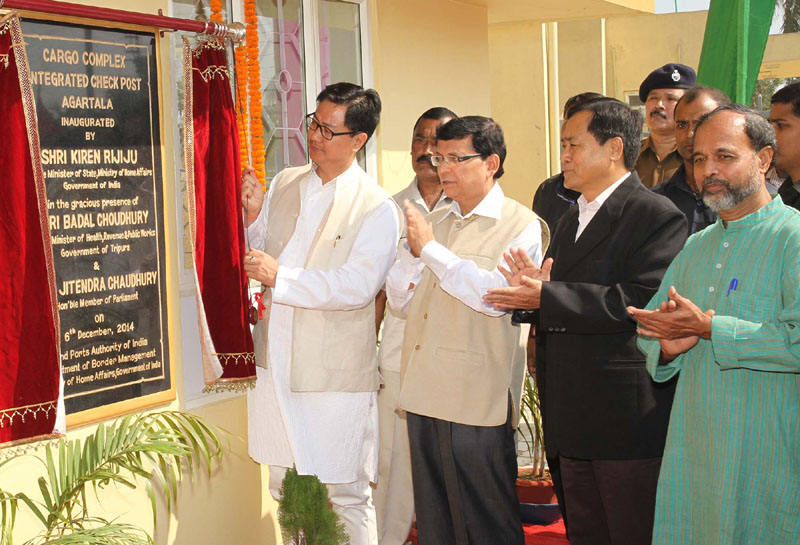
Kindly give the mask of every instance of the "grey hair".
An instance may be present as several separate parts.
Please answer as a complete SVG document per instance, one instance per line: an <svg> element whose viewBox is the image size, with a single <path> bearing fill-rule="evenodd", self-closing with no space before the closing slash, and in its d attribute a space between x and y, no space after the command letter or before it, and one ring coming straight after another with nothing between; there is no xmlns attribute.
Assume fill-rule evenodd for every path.
<svg viewBox="0 0 800 545"><path fill-rule="evenodd" d="M738 104L730 104L717 107L712 111L703 115L699 119L695 129L695 136L703 124L716 115L725 111L731 111L745 117L745 133L749 140L754 151L758 152L766 147L771 147L774 151L776 148L776 138L774 130L770 123L758 112L754 110Z"/></svg>

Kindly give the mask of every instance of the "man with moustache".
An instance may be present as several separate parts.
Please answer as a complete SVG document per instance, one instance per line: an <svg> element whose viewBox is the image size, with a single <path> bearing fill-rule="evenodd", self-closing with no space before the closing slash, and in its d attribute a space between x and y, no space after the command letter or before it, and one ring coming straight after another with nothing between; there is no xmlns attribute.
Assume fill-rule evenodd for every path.
<svg viewBox="0 0 800 545"><path fill-rule="evenodd" d="M651 134L642 141L640 154L635 167L636 172L644 185L651 188L669 179L681 165L681 158L676 150L674 110L676 104L683 94L684 90L696 84L696 73L691 67L681 64L669 63L651 72L639 87L639 98L645 105L645 121Z"/></svg>
<svg viewBox="0 0 800 545"><path fill-rule="evenodd" d="M403 545L409 533L413 519L414 511L410 456L405 413L397 408L401 379L401 353L406 317L390 308L385 309L385 291L381 290L376 306L378 316L384 317L378 361L383 383L378 395L378 404L380 440L378 478L373 494L377 517L379 544L384 545ZM436 131L440 125L456 117L455 113L445 107L434 107L424 112L417 120L413 129L411 155L415 177L409 186L392 197L401 208L407 200L425 216L434 210L450 205L450 199L444 195L436 167L430 163L435 147Z"/></svg>
<svg viewBox="0 0 800 545"><path fill-rule="evenodd" d="M510 315L480 300L490 287L507 285L497 268L509 247L518 248L538 264L549 237L546 224L526 207L504 196L497 181L502 175L506 151L502 130L491 118L470 116L452 119L437 129L436 155L431 156L446 194L454 202L448 207L439 209L424 217L410 201L405 203L408 236L386 282L389 305L399 312L408 311L402 354L403 381L398 405L407 411L419 545L522 545L524 541L515 486L517 472L515 434L525 367L524 341L528 328L512 323Z"/></svg>
<svg viewBox="0 0 800 545"><path fill-rule="evenodd" d="M687 219L689 236L714 223L717 217L716 213L703 202L700 190L696 186L693 174L692 151L692 142L694 135L694 129L700 117L721 105L730 104L730 100L725 93L717 89L698 85L687 90L677 103L674 110L675 124L675 135L677 150L684 162L669 180L654 187L652 191L667 197L683 212Z"/></svg>
<svg viewBox="0 0 800 545"><path fill-rule="evenodd" d="M377 92L346 82L327 86L317 97L317 110L306 116L310 165L284 169L272 180L266 199L250 168L244 174L241 199L246 211L251 249L244 258L246 275L261 282L265 315L255 326L254 339L257 368L256 390L248 392L248 415L249 455L256 461L269 466L269 488L276 500L287 468L295 467L300 475L316 475L327 487L332 507L344 525L352 545L377 545L376 513L372 503L370 482L376 480L378 419L377 398L380 377L377 369L374 300L395 257L399 232L399 214L391 198L358 166L356 155L376 129L382 107Z"/></svg>
<svg viewBox="0 0 800 545"><path fill-rule="evenodd" d="M638 155L642 122L640 115L616 99L604 98L573 107L562 131L561 161L567 187L582 193L577 206L566 212L559 223L544 265L540 269L520 252L513 252L509 288L491 289L484 300L496 306L535 311L514 313L514 320L536 324L536 373L542 407L547 457L558 456L571 544L650 544L657 481L675 383L655 384L647 373L643 356L636 347L636 324L625 309L629 305L645 304L655 292L664 272L685 241L686 219L670 202L644 187L632 170Z"/></svg>
<svg viewBox="0 0 800 545"><path fill-rule="evenodd" d="M771 97L772 105L769 120L775 131L777 142L777 149L775 155L775 167L789 176L779 188L778 192L784 203L800 210L800 82L796 82L782 88Z"/></svg>
<svg viewBox="0 0 800 545"><path fill-rule="evenodd" d="M659 289L644 310L628 308L640 324L639 346L647 355L647 368L657 382L678 380L658 487L653 544L707 543L797 543L800 536L800 455L796 446L800 443L800 213L767 193L764 176L774 155L775 135L769 123L757 112L738 105L727 105L701 118L696 128L693 153L696 179L707 204L720 214L717 223L692 237L668 269Z"/></svg>

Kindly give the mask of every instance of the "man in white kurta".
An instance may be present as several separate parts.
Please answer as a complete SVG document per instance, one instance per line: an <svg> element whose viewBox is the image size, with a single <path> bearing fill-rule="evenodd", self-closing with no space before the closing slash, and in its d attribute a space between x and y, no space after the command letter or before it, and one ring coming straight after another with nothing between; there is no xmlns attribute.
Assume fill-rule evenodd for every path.
<svg viewBox="0 0 800 545"><path fill-rule="evenodd" d="M376 93L350 84L334 84L320 94L317 111L309 116L309 149L313 164L283 171L272 182L266 198L256 208L250 200L259 198L253 177L246 171L242 194L249 221L248 234L252 250L245 256L245 269L250 277L263 282L268 310L262 334L256 333L257 386L248 396L250 455L255 461L270 466L270 489L277 499L285 469L295 466L299 474L315 474L328 488L332 506L344 524L353 545L378 543L369 482L377 478L377 367L374 340L374 299L393 261L399 233L398 212L390 197L367 177L354 158L374 130L381 107ZM308 358L316 346L338 354L350 344L369 348L352 352L355 362ZM346 375L354 367L366 370L364 384L340 384L315 377ZM334 340L319 335L319 322L349 322L354 339L333 327L321 331L336 331ZM324 250L333 256L330 268L312 258ZM366 323L373 336L359 335L360 315L368 317ZM286 214L286 207L297 190L297 214ZM344 256L336 257L337 245L350 248ZM258 249L280 249L274 257ZM274 241L276 231L285 233L285 240ZM363 204L364 192L371 194L370 205ZM276 225L275 215L284 223L295 221L294 225ZM364 210L363 217L353 217L352 210ZM334 222L335 237L325 235ZM348 115L355 102L358 116ZM373 117L364 115L372 105Z"/></svg>

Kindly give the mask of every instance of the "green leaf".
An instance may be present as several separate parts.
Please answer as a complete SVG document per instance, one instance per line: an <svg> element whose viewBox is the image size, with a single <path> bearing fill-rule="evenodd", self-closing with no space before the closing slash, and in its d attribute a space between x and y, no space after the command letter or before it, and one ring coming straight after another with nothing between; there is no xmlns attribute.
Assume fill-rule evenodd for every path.
<svg viewBox="0 0 800 545"><path fill-rule="evenodd" d="M45 514L42 511L28 496L22 493L15 494L15 496L18 500L24 503L28 508L41 522L45 526L47 526L47 522Z"/></svg>
<svg viewBox="0 0 800 545"><path fill-rule="evenodd" d="M50 492L47 487L47 481L43 477L39 477L38 482L39 486L45 506L49 511L52 511L54 506L53 501L51 497Z"/></svg>
<svg viewBox="0 0 800 545"><path fill-rule="evenodd" d="M153 514L154 528L157 514L156 487L165 496L169 511L176 505L180 483L185 477L194 478L194 466L204 462L211 475L211 461L219 459L223 451L218 429L207 424L191 413L171 412L127 415L114 422L99 424L94 433L83 440L60 441L56 458L50 446L45 449L45 460L30 454L43 463L45 475L37 479L42 500L41 505L22 494L16 495L0 490L2 532L9 536L18 505L23 505L41 521L45 528L41 536L30 541L37 544L126 545L153 544L150 535L135 527L110 523L90 515L86 495L89 485L102 505L101 491L110 483L132 489L144 481ZM7 461L1 461L0 467L6 466Z"/></svg>
<svg viewBox="0 0 800 545"><path fill-rule="evenodd" d="M46 456L47 471L48 473L52 495L54 501L59 495L59 480L56 474L56 469L52 450L50 446L48 445L45 452ZM60 449L63 445L63 440L62 439L59 444Z"/></svg>
<svg viewBox="0 0 800 545"><path fill-rule="evenodd" d="M145 484L146 491L151 504L151 508L153 516L153 528L155 533L157 522L157 509L155 492L153 486L152 481L148 480Z"/></svg>
<svg viewBox="0 0 800 545"><path fill-rule="evenodd" d="M105 438L106 434L105 427L101 422L95 434L91 438L91 440L95 445L94 451L97 452L99 458L105 458L107 454L105 450ZM112 429L113 432L113 426Z"/></svg>
<svg viewBox="0 0 800 545"><path fill-rule="evenodd" d="M101 519L89 520L90 524L80 528L67 528L65 534L47 540L45 545L154 545L151 536L141 529L132 525L117 523L110 523Z"/></svg>

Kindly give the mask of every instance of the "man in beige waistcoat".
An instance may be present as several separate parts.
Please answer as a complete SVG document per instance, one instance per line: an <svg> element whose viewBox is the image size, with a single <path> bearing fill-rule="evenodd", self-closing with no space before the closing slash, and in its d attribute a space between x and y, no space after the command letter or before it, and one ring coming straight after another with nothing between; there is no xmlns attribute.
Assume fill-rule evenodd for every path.
<svg viewBox="0 0 800 545"><path fill-rule="evenodd" d="M514 486L517 471L514 435L525 368L525 340L528 329L512 323L509 315L481 301L489 288L508 285L498 268L509 248L521 248L536 262L540 262L549 237L546 224L525 206L505 197L497 181L502 175L506 152L502 130L492 119L477 116L452 119L438 128L436 153L432 158L446 195L454 201L451 206L434 211L425 218L411 203L406 202L407 238L385 284L390 307L408 315L402 352L402 382L399 406L407 412L419 545L469 545L488 544L521 545L524 540L519 517L519 505Z"/></svg>
<svg viewBox="0 0 800 545"><path fill-rule="evenodd" d="M277 500L286 468L296 467L299 474L315 475L327 486L332 506L345 526L351 545L377 545L376 519L369 482L376 480L378 419L377 400L379 377L376 359L375 309L374 300L395 257L399 230L399 213L390 196L358 166L356 155L377 127L381 106L377 92L348 83L336 83L325 88L317 98L317 110L307 116L309 153L312 164L283 170L272 180L266 197L249 169L244 174L241 202L246 209L249 238L252 248L244 258L247 275L263 284L266 311L255 327L254 340L257 364L257 388L248 394L249 454L256 461L270 466L270 490Z"/></svg>
<svg viewBox="0 0 800 545"><path fill-rule="evenodd" d="M377 517L379 545L404 545L409 534L414 514L411 465L405 412L397 408L401 382L401 353L406 317L390 308L386 308L378 357L379 368L383 382L378 394L379 427L380 435L378 478L373 494ZM423 214L450 205L451 200L444 195L436 168L431 163L435 143L436 131L441 124L458 116L450 110L441 106L427 109L417 120L413 128L411 151L412 166L416 176L410 185L392 197L400 207L406 199ZM385 292L381 291L377 299L378 315L384 317Z"/></svg>

